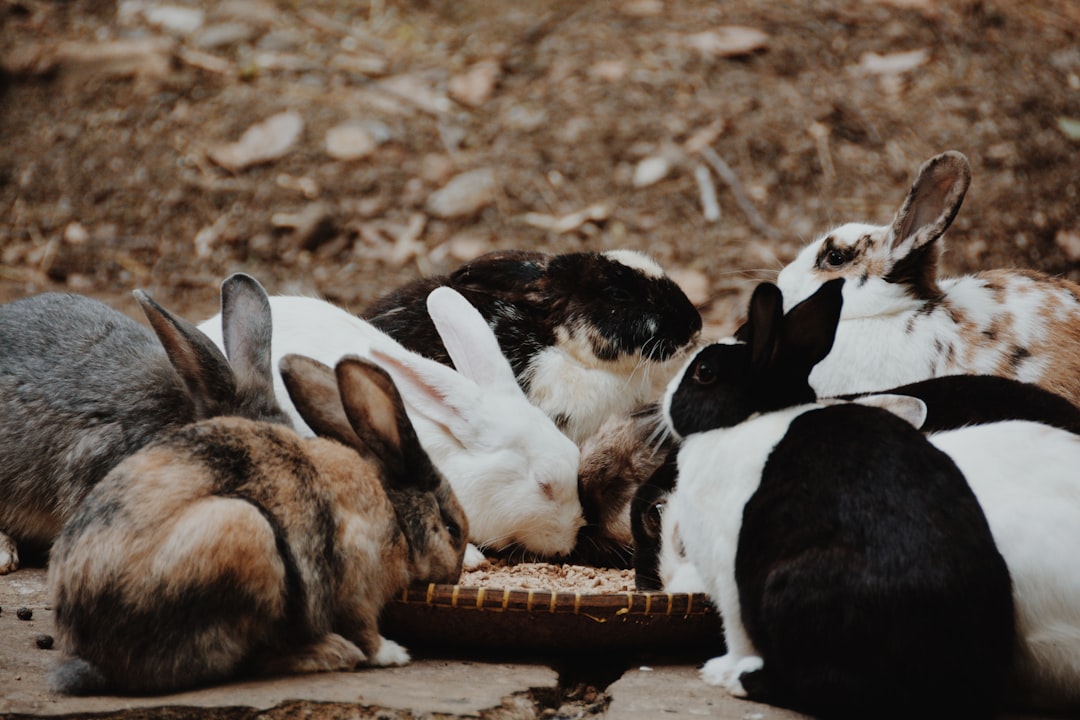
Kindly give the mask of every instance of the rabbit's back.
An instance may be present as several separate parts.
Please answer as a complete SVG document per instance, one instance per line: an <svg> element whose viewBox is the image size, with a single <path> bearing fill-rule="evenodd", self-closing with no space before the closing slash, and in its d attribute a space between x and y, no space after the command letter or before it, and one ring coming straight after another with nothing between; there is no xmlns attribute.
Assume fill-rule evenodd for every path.
<svg viewBox="0 0 1080 720"><path fill-rule="evenodd" d="M958 711L992 708L1014 648L1010 577L979 505L956 465L905 422L881 409L839 405L797 416L764 465L760 485L744 507L735 564L744 624L781 699L788 693L811 712L829 712L831 708L910 703L911 684L919 686L924 699L937 697Z"/></svg>
<svg viewBox="0 0 1080 720"><path fill-rule="evenodd" d="M363 462L349 449L326 440L303 440L280 426L234 418L220 418L189 425L167 434L121 464L93 490L55 544L49 571L61 647L81 660L61 666L53 678L58 690L80 692L78 670L85 662L98 669L107 688L140 692L174 689L227 678L266 653L285 654L328 634L335 619L336 585L345 578L343 552L377 554L385 537L394 535L393 510L373 475L354 471ZM334 503L347 494L356 513L348 533L340 532L342 509ZM313 462L309 444L316 444L329 465Z"/></svg>
<svg viewBox="0 0 1080 720"><path fill-rule="evenodd" d="M180 387L156 336L137 322L99 302L78 295L44 294L0 306L0 435L4 450L0 455L0 484L11 501L0 504L0 528L24 539L44 543L51 539L86 491L122 459L146 443L157 431L192 418L192 401Z"/></svg>

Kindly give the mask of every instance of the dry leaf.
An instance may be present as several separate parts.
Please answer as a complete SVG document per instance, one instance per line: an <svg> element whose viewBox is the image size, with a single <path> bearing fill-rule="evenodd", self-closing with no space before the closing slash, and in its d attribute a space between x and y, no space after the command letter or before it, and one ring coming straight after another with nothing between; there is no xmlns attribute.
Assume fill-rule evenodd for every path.
<svg viewBox="0 0 1080 720"><path fill-rule="evenodd" d="M273 116L248 128L238 141L218 146L210 150L208 155L214 162L231 171L235 172L283 157L299 139L304 126L303 118L296 111L287 111Z"/></svg>
<svg viewBox="0 0 1080 720"><path fill-rule="evenodd" d="M749 54L765 48L769 40L769 34L755 28L740 26L724 26L684 36L683 41L689 47L709 57L731 57Z"/></svg>

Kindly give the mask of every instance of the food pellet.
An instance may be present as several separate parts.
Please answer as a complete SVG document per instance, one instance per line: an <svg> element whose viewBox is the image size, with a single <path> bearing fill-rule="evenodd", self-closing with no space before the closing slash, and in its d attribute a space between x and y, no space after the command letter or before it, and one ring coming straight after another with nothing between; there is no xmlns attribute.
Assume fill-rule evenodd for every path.
<svg viewBox="0 0 1080 720"><path fill-rule="evenodd" d="M458 584L467 587L490 587L506 589L535 590L605 594L634 591L635 583L633 570L610 569L587 566L544 563L523 563L509 564L503 560L494 560L476 569L463 571Z"/></svg>
<svg viewBox="0 0 1080 720"><path fill-rule="evenodd" d="M41 649L47 650L52 648L54 643L54 639L51 635L45 634L39 634L35 640L37 647Z"/></svg>
<svg viewBox="0 0 1080 720"><path fill-rule="evenodd" d="M28 621L32 619L33 613L31 609L25 607L17 608L16 615L19 620Z"/></svg>

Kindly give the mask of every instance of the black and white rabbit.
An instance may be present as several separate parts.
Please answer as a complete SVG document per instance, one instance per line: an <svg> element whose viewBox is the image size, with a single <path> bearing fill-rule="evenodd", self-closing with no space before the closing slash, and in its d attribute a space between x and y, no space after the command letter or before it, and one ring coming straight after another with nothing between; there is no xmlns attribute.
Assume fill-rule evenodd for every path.
<svg viewBox="0 0 1080 720"><path fill-rule="evenodd" d="M63 693L162 693L247 675L353 669L357 664L398 665L410 660L403 647L379 635L378 618L383 605L412 581L454 582L461 572L468 522L450 487L422 450L391 379L382 369L358 358L344 358L334 370L299 355L283 358L281 371L303 417L323 438L302 438L286 426L231 417L209 419L164 432L123 462L94 487L58 537L48 570L58 638L65 655L51 674L52 687Z"/></svg>
<svg viewBox="0 0 1080 720"><path fill-rule="evenodd" d="M101 302L80 295L47 293L0 305L0 496L0 575L18 568L17 543L46 549L89 490L123 459L166 430L208 417L230 415L289 423L275 401L270 378L270 313L264 289L250 276L235 273L221 285L221 300L226 329L226 356L193 325L160 307L142 290L134 293L154 332Z"/></svg>
<svg viewBox="0 0 1080 720"><path fill-rule="evenodd" d="M883 409L854 404L820 406L808 381L811 369L828 353L840 315L842 280L833 280L783 316L781 294L773 284L761 284L753 294L742 342L717 343L701 350L670 385L663 404L671 429L684 439L677 457L679 483L666 512L674 512L689 560L696 566L723 618L727 651L704 666L703 679L739 695L830 717L984 717L992 715L1013 656L1015 634L1011 579L980 506L956 464L906 421Z"/></svg>
<svg viewBox="0 0 1080 720"><path fill-rule="evenodd" d="M635 251L618 250L601 253L587 252L560 254L520 251L497 251L472 260L449 275L421 279L385 295L364 312L363 317L413 351L447 364L450 360L424 308L423 300L434 287L448 285L464 295L486 317L527 396L550 416L570 438L579 444L595 433L608 416L628 414L641 405L656 401L685 353L695 341L702 326L701 316L680 288L651 259Z"/></svg>
<svg viewBox="0 0 1080 720"><path fill-rule="evenodd" d="M889 226L848 223L812 242L780 273L777 281L788 308L808 297L827 280L845 277L843 310L832 352L811 372L810 383L821 397L873 391L943 375L964 374L998 375L1040 385L1080 405L1080 285L1028 270L991 270L953 278L937 278L942 238L960 208L972 174L965 156L949 151L928 160L920 169L911 190Z"/></svg>

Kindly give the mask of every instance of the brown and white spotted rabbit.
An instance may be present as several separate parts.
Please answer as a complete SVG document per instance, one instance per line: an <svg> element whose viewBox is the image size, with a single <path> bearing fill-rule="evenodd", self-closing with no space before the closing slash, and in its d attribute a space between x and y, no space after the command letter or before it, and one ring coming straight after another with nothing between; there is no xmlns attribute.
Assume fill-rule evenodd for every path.
<svg viewBox="0 0 1080 720"><path fill-rule="evenodd" d="M996 269L953 278L937 278L937 264L944 234L958 212L972 176L967 159L959 152L944 152L923 164L909 193L890 225L846 224L817 239L780 273L777 283L784 296L785 309L790 309L831 279L845 277L842 314L831 353L813 369L809 381L820 397L879 390L943 375L966 374L996 375L1037 384L1080 404L1080 285L1029 270Z"/></svg>
<svg viewBox="0 0 1080 720"><path fill-rule="evenodd" d="M163 434L117 467L95 487L56 541L48 572L57 630L65 657L52 673L52 687L63 693L162 693L246 675L351 669L358 664L404 664L410 657L401 646L380 636L377 622L382 606L411 581L452 582L460 575L468 522L451 489L421 449L392 381L382 369L358 358L343 358L335 370L298 355L282 360L282 375L303 418L322 437L304 439L282 425L231 417L205 420Z"/></svg>

